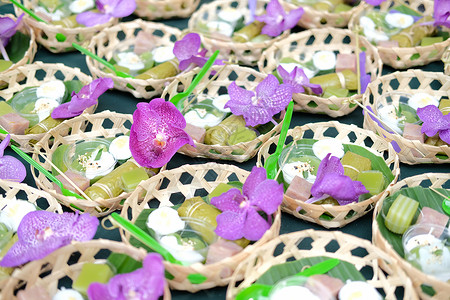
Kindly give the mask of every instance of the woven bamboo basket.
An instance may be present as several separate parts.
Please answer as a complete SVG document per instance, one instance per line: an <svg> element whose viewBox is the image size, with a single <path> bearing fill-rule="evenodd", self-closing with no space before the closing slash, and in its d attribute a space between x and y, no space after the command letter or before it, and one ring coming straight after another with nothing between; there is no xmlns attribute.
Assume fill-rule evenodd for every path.
<svg viewBox="0 0 450 300"><path fill-rule="evenodd" d="M106 252L110 252L125 254L136 260L141 261L145 258L146 252L141 249L135 248L120 242L102 239L97 239L84 242L76 242L56 250L42 259L30 262L21 269L17 269L12 275L2 290L0 295L2 299L18 299L16 296L17 291L24 289L26 290L35 286L41 287L47 290L52 297L55 294L60 286L71 288L71 284L79 275L85 263L104 263L107 256ZM171 300L171 295L167 284L165 286L163 300Z"/></svg>
<svg viewBox="0 0 450 300"><path fill-rule="evenodd" d="M363 5L361 0L357 5L353 6L350 10L337 13L322 10L318 10L309 5L302 5L304 12L298 23L300 27L308 29L325 27L342 28L347 27L348 24L352 15L357 11L359 7ZM298 8L299 6L292 3L288 0L286 6L291 10Z"/></svg>
<svg viewBox="0 0 450 300"><path fill-rule="evenodd" d="M384 238L379 229L378 224L376 219L381 210L384 198L396 192L402 188L420 186L438 188L446 188L448 189L450 181L450 173L427 173L406 178L398 182L387 190L389 191L382 200L378 202L374 210L372 228L372 238L374 245L385 251L388 255L398 263L411 279L414 287L421 299L429 299L438 300L448 299L450 292L450 283L441 281L434 276L425 274L404 259L397 253L389 242ZM423 292L421 285L432 287L435 291L435 295L431 296Z"/></svg>
<svg viewBox="0 0 450 300"><path fill-rule="evenodd" d="M26 184L4 180L0 180L0 189L2 190L3 198L0 197L1 201L0 202L1 208L6 204L8 200L16 198L19 199L23 199L34 204L42 209L53 212L62 213L63 211L62 207L56 198L55 198L46 192L32 187Z"/></svg>
<svg viewBox="0 0 450 300"><path fill-rule="evenodd" d="M60 25L56 25L48 23L40 22L32 18L25 14L24 19L23 19L26 24L34 29L36 37L36 41L53 53L61 53L73 51L76 49L72 47L72 43L81 44L88 41L97 33L119 22L117 18L112 18L106 23L88 27L66 28ZM38 0L23 0L22 3L26 8L32 10L38 6ZM67 38L63 41L57 41L57 34L62 34ZM14 8L16 15L20 15L23 11L15 6Z"/></svg>
<svg viewBox="0 0 450 300"><path fill-rule="evenodd" d="M109 111L104 111L94 115L84 114L72 119L65 121L45 134L43 138L36 144L33 154L33 159L38 161L40 157L37 153L41 153L46 156L48 160L52 159L53 154L57 147L63 144L71 144L81 140L100 137L108 138L128 133L132 122L132 115L126 114L121 114ZM46 191L59 200L64 205L76 211L75 206L95 216L104 216L122 207L121 201L131 194L124 192L116 197L105 199L95 199L92 201L84 199L79 199L69 196L65 196L57 192L54 188L51 181L31 166L31 172L39 189ZM51 172L52 168L50 163L46 161L41 165ZM85 131L86 127L91 129ZM70 135L66 134L70 131Z"/></svg>
<svg viewBox="0 0 450 300"><path fill-rule="evenodd" d="M367 282L379 290L385 293L385 299L397 299L396 292L404 292L404 299L418 299L410 280L403 271L389 255L366 240L351 235L336 231L317 231L310 229L301 231L280 235L252 252L250 256L238 266L237 271L242 272L245 279L240 283L238 276L233 276L227 290L226 299L234 299L241 290L249 286L271 267L275 265L298 259L322 256L339 259L355 265L356 269L366 274ZM379 264L385 262L384 266Z"/></svg>
<svg viewBox="0 0 450 300"><path fill-rule="evenodd" d="M265 49L275 42L284 39L289 35L290 31L285 31L279 36L263 42L251 42L241 43L233 42L230 38L220 37L220 38L213 33L212 34L200 33L196 27L198 23L206 23L212 21L217 20L217 15L219 11L229 8L235 8L244 13L245 16L249 17L248 2L249 1L226 0L222 1L215 1L202 5L197 11L193 13L191 18L189 19L188 30L194 32L199 32L202 36L202 43L204 47L210 51L220 50L219 58L228 59L230 55L234 55L241 65L256 66L258 60ZM256 15L260 15L264 13L265 9L265 5L270 1L265 0L263 1L257 1Z"/></svg>
<svg viewBox="0 0 450 300"><path fill-rule="evenodd" d="M404 69L421 66L440 60L445 50L450 44L450 38L439 43L435 43L428 46L402 47L387 47L377 46L379 54L384 64L396 69ZM420 12L425 16L432 16L434 9L434 1L426 0L416 0L398 1L398 3L394 0L388 0L381 3L379 7L380 11L389 11L395 5L405 3L409 4L409 7ZM366 4L359 9L353 15L348 25L349 29L354 30L359 23L359 19L362 14L371 8ZM442 27L442 31L449 31L447 27Z"/></svg>
<svg viewBox="0 0 450 300"><path fill-rule="evenodd" d="M404 72L395 72L378 78L369 84L367 89L363 97L363 102L364 106L371 107L376 114L377 99L382 95L394 91L398 91L413 94L422 92L427 93L437 98L446 97L450 97L450 92L448 88L448 83L450 77L440 72L427 72L412 69ZM382 128L367 114L365 114L363 127L376 132L388 142L396 142L401 150L398 154L400 161L407 164L430 163L450 163L450 146L446 145L440 146L434 146L422 143L418 140L411 140L404 138L400 134L390 133L386 130ZM448 158L439 157L440 154L445 154Z"/></svg>
<svg viewBox="0 0 450 300"><path fill-rule="evenodd" d="M81 72L80 69L68 67L60 63L54 64L48 64L39 61L29 65L21 66L4 74L0 74L0 81L3 80L9 84L7 89L0 90L0 97L4 98L6 101L12 98L14 94L26 88L40 86L42 83L58 79L63 81L68 80L80 80L84 85L88 84L92 81L91 77ZM21 149L26 152L32 152L35 141L39 141L44 135L44 133L40 134L27 134L23 135L11 134L11 139L18 143ZM97 107L96 105L86 109L84 113L93 113ZM0 133L0 138L3 139L7 136ZM26 80L22 82L22 78L26 78Z"/></svg>
<svg viewBox="0 0 450 300"><path fill-rule="evenodd" d="M4 207L13 199L22 199L34 204L38 207L45 210L62 214L63 210L57 199L45 192L29 186L27 184L4 180L0 180L0 207ZM0 278L0 291L2 290L8 279Z"/></svg>
<svg viewBox="0 0 450 300"><path fill-rule="evenodd" d="M267 74L271 74L278 67L280 58L287 57L306 62L311 60L314 54L325 49L337 53L356 53L355 48L356 38L355 34L350 31L345 29L329 28L314 29L306 30L302 32L293 34L286 38L276 42L264 51L258 62L258 67L260 71ZM326 114L332 117L338 117L346 115L352 112L356 109L356 105L348 103L348 97L340 98L334 96L330 98L323 98L318 96L299 93L293 94L295 111L301 111L318 114ZM360 48L365 48L366 56L366 72L371 75L371 80L373 80L382 74L382 62L375 47L368 42L365 38L359 37ZM361 94L354 97L356 101L361 101L362 96Z"/></svg>
<svg viewBox="0 0 450 300"><path fill-rule="evenodd" d="M115 51L125 50L129 47L135 44L136 36L141 28L145 32L153 35L156 42L156 46L171 46L180 37L181 33L177 28L158 23L144 21L139 19L129 22L123 22L102 31L91 39L87 49L108 61L112 58ZM128 92L139 98L144 98L149 99L160 95L165 86L175 78L173 77L162 79L140 79L119 77L112 73L104 66L96 60L92 59L86 55L86 62L91 74L95 77L108 77L114 80L114 87L119 90Z"/></svg>
<svg viewBox="0 0 450 300"><path fill-rule="evenodd" d="M186 18L190 17L192 13L196 10L201 0L168 0L164 1L152 0L137 0L136 3L137 7L134 13L135 14L142 18L146 18L150 20L161 19L167 19L176 17L179 18Z"/></svg>
<svg viewBox="0 0 450 300"><path fill-rule="evenodd" d="M202 157L215 159L232 160L239 162L243 162L252 158L255 156L260 146L272 136L279 133L283 122L280 122L266 134L260 135L255 139L249 142L240 143L232 146L211 145L195 142L195 148L189 145L182 147L178 152L191 157ZM257 84L263 80L266 76L250 68L233 65L222 66L213 66L211 70L217 72L218 76L215 80L209 81L206 77L197 85L193 92L194 95L201 94L211 96L219 96L234 80L240 86L244 87L249 90L254 90ZM175 95L184 87L188 87L201 69L197 68L176 79L163 90L162 97L170 99Z"/></svg>
<svg viewBox="0 0 450 300"><path fill-rule="evenodd" d="M296 127L288 131L286 144L304 138L310 138L319 140L326 138L337 138L343 143L350 143L355 145L364 146L372 152L379 156L386 157L386 163L391 170L394 176L393 181L389 183L389 186L394 184L397 180L400 173L399 160L392 146L379 137L373 132L359 128L355 125L350 125L342 124L336 121L312 123ZM382 198L386 190L363 201L340 206L335 206L328 204L322 205L306 203L297 199L284 195L282 206L282 211L287 212L300 219L315 223L327 228L333 228L342 227L361 217L372 210L379 199ZM257 166L263 166L265 161L269 155L273 153L280 136L275 136L268 140L259 150L258 155ZM331 216L332 220L325 220L320 217L324 214ZM300 206L305 212L303 215L296 210Z"/></svg>
<svg viewBox="0 0 450 300"><path fill-rule="evenodd" d="M18 30L23 33L30 37L30 39L29 46L22 59L21 59L16 63L14 63L11 67L4 71L0 72L0 75L2 75L17 68L17 67L32 63L34 59L35 55L37 51L37 46L34 31L30 26L24 25L24 23L23 23L19 26ZM8 14L1 17L8 17L16 21L17 17L11 14ZM5 81L0 79L0 88L6 86L7 82Z"/></svg>
<svg viewBox="0 0 450 300"><path fill-rule="evenodd" d="M441 59L444 64L444 74L446 75L450 75L450 47L447 47L447 48L444 52Z"/></svg>
<svg viewBox="0 0 450 300"><path fill-rule="evenodd" d="M148 180L141 182L131 196L126 199L121 215L125 218L129 218L133 223L142 211L147 208L151 201L155 202L159 206L173 206L174 197L180 197L181 200L191 198L200 194L204 196L209 193L220 183L226 183L230 181L236 181L245 182L249 172L232 165L224 164L208 163L201 165L184 165L178 168L161 172ZM279 235L281 220L281 212L278 210L273 219L273 223L271 227L263 236L260 240L246 247L239 253L231 257L226 258L216 263L205 265L200 263L196 263L189 266L182 266L165 262L166 270L175 277L168 282L170 287L177 290L185 290L191 292L227 285L231 278L231 275L220 275L224 269L231 269L232 272L240 262L263 244ZM207 277L207 280L199 284L192 284L187 277L190 273L198 273ZM121 237L124 242L129 243L130 235L121 230ZM143 192L146 193L142 202L139 197ZM242 278L241 274L237 274L235 277ZM162 183L163 187L159 187Z"/></svg>

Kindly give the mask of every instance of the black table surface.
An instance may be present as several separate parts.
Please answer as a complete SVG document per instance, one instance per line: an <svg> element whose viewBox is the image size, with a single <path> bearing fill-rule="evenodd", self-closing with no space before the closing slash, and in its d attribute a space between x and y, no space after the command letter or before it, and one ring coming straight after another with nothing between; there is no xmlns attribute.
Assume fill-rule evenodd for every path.
<svg viewBox="0 0 450 300"><path fill-rule="evenodd" d="M128 93L115 90L110 90L100 97L97 112L107 110L123 113L132 114L136 108L136 103L147 100L136 98ZM83 73L90 74L84 55L76 52L54 54L40 45L34 60L49 63L63 63L67 66L80 68ZM335 120L347 124L354 124L362 128L363 122L362 110L358 107L353 113L339 118L334 118L324 115L315 115L304 113L294 112L290 128L314 122L324 122ZM372 212L337 230L371 241L372 235L371 228ZM444 164L439 165L433 164L410 165L400 164L401 171L399 180L411 176L431 172L450 172L449 166ZM194 299L225 299L226 287L219 287L192 294L188 292L172 291L173 300ZM282 216L281 234L308 229L327 230L321 226L298 219L284 212ZM173 169L185 164L200 164L212 161L208 159L196 158L191 158L177 153L168 164L166 169ZM118 230L107 231L100 227L95 237L120 240ZM188 19L176 19L157 21L169 25L183 29L187 27ZM219 163L233 164L249 171L256 163L256 157L246 162L241 163L226 161L215 161ZM425 71L443 72L444 66L441 61L431 63L420 68ZM13 13L13 8L11 4L3 5L0 1L0 15L7 13ZM29 172L24 182L34 187L36 186L33 178ZM396 71L387 66L383 66L383 75ZM4 153L18 157L9 147ZM130 21L136 19L135 14L121 21ZM202 0L200 5L210 2L212 0Z"/></svg>

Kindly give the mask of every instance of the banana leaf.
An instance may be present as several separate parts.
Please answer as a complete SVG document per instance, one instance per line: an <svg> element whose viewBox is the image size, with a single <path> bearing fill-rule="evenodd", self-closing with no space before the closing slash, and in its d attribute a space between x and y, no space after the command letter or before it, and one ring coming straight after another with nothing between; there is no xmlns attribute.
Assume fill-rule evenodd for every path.
<svg viewBox="0 0 450 300"><path fill-rule="evenodd" d="M69 81L64 81L64 84L66 88L66 92L62 101L62 103L69 102L71 99L71 95L73 91L76 93L78 93L84 85L81 81L77 80L67 80Z"/></svg>
<svg viewBox="0 0 450 300"><path fill-rule="evenodd" d="M319 256L319 257L304 258L299 260L288 262L281 264L273 266L260 277L256 282L257 284L273 285L285 278L292 276L297 273L301 271L304 267L313 265L326 260L330 257ZM353 264L340 260L342 261L339 264L327 273L326 274L332 277L340 279L344 282L348 280L355 281L366 281L366 278L357 270Z"/></svg>
<svg viewBox="0 0 450 300"><path fill-rule="evenodd" d="M11 38L6 48L5 49L8 54L9 58L12 62L16 63L22 59L30 46L30 37L26 35L19 31L17 31Z"/></svg>
<svg viewBox="0 0 450 300"><path fill-rule="evenodd" d="M442 208L443 197L438 194L430 189L419 186L415 187L411 187L402 189L393 194L389 197L384 200L384 204L391 198L396 199L399 194L401 194L411 198L419 202L419 208L429 207L441 213L445 214ZM379 213L376 218L379 228L380 232L385 239L389 242L397 253L402 257L404 257L404 254L402 240L402 235L394 233L387 229L384 223L384 219L381 213ZM443 189L435 189L447 196L450 196L450 191Z"/></svg>

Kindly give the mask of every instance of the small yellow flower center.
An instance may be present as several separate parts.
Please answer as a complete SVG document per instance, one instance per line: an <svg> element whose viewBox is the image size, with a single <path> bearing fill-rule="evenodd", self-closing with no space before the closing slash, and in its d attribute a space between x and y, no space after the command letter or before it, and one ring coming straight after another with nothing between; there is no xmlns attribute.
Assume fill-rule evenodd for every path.
<svg viewBox="0 0 450 300"><path fill-rule="evenodd" d="M156 136L155 140L154 138L154 144L159 147L164 148L166 144L166 140L165 136L161 133L158 133Z"/></svg>

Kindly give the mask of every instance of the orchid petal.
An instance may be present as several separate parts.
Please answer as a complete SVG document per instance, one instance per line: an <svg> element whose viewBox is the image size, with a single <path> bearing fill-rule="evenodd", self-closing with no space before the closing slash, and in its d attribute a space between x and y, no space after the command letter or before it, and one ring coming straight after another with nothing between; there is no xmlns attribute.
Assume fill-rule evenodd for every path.
<svg viewBox="0 0 450 300"><path fill-rule="evenodd" d="M354 182L350 177L344 175L340 175L333 173L326 173L322 179L314 183L311 189L311 194L315 197L320 197L326 194L337 200L339 203L343 203L345 204L358 201L359 195L361 194L368 193L368 192L361 183Z"/></svg>
<svg viewBox="0 0 450 300"><path fill-rule="evenodd" d="M0 158L3 157L4 153L4 151L9 144L11 138L10 134L7 134L7 135L4 140L0 143Z"/></svg>
<svg viewBox="0 0 450 300"><path fill-rule="evenodd" d="M298 8L293 10L292 10L288 13L283 22L283 31L288 30L296 26L299 21L304 13L304 9L301 7Z"/></svg>
<svg viewBox="0 0 450 300"><path fill-rule="evenodd" d="M99 222L97 218L87 214L83 215L68 213L59 214L47 211L38 211L29 212L22 220L17 231L18 241L13 245L0 262L0 266L7 267L14 267L33 260L40 259L57 249L68 244L73 240L80 241L84 241L92 239L96 232Z"/></svg>
<svg viewBox="0 0 450 300"><path fill-rule="evenodd" d="M89 11L85 11L77 15L76 18L77 23L81 24L87 27L92 27L96 25L107 23L107 22L113 17L107 14L93 12Z"/></svg>
<svg viewBox="0 0 450 300"><path fill-rule="evenodd" d="M448 144L450 144L450 129L445 129L447 130L441 130L439 134L440 139Z"/></svg>
<svg viewBox="0 0 450 300"><path fill-rule="evenodd" d="M439 108L433 105L429 105L417 109L417 114L423 123L421 131L428 136L433 136L437 134L439 130L445 130L449 126L449 122L443 117L443 113L439 109Z"/></svg>
<svg viewBox="0 0 450 300"><path fill-rule="evenodd" d="M21 161L14 157L12 156L6 155L1 157L0 158L0 179L8 180L17 182L21 182L26 178L27 172L25 167L22 163Z"/></svg>
<svg viewBox="0 0 450 300"><path fill-rule="evenodd" d="M245 200L245 198L237 188L233 188L222 194L221 195L211 198L211 204L223 212L229 211L232 212L238 213L240 210L240 203Z"/></svg>
<svg viewBox="0 0 450 300"><path fill-rule="evenodd" d="M331 156L331 153L328 153L319 165L317 172L316 178L316 182L321 180L327 173L331 173L340 175L344 175L344 169L338 157L334 156Z"/></svg>
<svg viewBox="0 0 450 300"><path fill-rule="evenodd" d="M247 216L243 229L243 237L251 241L255 241L259 240L270 227L271 225L260 215L259 215L257 211L250 209L247 212Z"/></svg>
<svg viewBox="0 0 450 300"><path fill-rule="evenodd" d="M222 213L216 217L217 225L216 230L215 228L215 233L221 237L230 240L235 240L239 239L243 237L243 232L246 214L241 212L241 214L228 211Z"/></svg>
<svg viewBox="0 0 450 300"><path fill-rule="evenodd" d="M226 105L225 104L225 108L229 108L229 106L227 105L233 104L233 106L235 106L245 108L249 103L250 102L251 104L252 99L255 95L254 91L249 91L243 88L239 87L236 83L237 82L232 82L228 87L228 93L231 101L232 98L232 102L228 101ZM242 115L242 113L238 113L237 115Z"/></svg>
<svg viewBox="0 0 450 300"><path fill-rule="evenodd" d="M131 273L119 274L110 279L110 280L107 284L93 283L88 287L87 294L90 300L117 299L128 299L132 294L136 299L147 300L156 300L163 295L165 282L164 277L164 268L161 255L154 253L150 253L144 260L143 267L132 272Z"/></svg>
<svg viewBox="0 0 450 300"><path fill-rule="evenodd" d="M173 50L174 55L175 55L180 62L183 60L189 59L193 56L197 55L200 47L201 45L201 40L199 34L195 33L190 33L186 35L180 40L175 42Z"/></svg>
<svg viewBox="0 0 450 300"><path fill-rule="evenodd" d="M371 5L376 6L380 5L383 2L387 0L365 0L365 2Z"/></svg>
<svg viewBox="0 0 450 300"><path fill-rule="evenodd" d="M121 18L126 17L132 14L136 9L136 1L134 0L117 0L119 1L115 1L114 5L111 5L111 12L107 12L112 16L116 18Z"/></svg>
<svg viewBox="0 0 450 300"><path fill-rule="evenodd" d="M8 43L10 38L16 33L17 29L17 28L20 24L24 14L22 13L17 19L16 21L8 17L0 17L0 27L1 29L0 34L0 38L2 43L5 48Z"/></svg>
<svg viewBox="0 0 450 300"><path fill-rule="evenodd" d="M251 205L256 206L267 214L270 215L276 212L278 208L281 204L283 199L283 191L284 193L283 185L273 180L264 180L253 190L249 199Z"/></svg>
<svg viewBox="0 0 450 300"><path fill-rule="evenodd" d="M242 191L244 195L250 198L252 192L256 190L259 185L267 179L267 171L263 168L254 166L252 169L243 186Z"/></svg>
<svg viewBox="0 0 450 300"><path fill-rule="evenodd" d="M434 3L434 11L433 15L434 21L434 25L437 26L441 25L442 26L450 27L450 19L449 21L450 13L450 1L446 0L435 0Z"/></svg>

